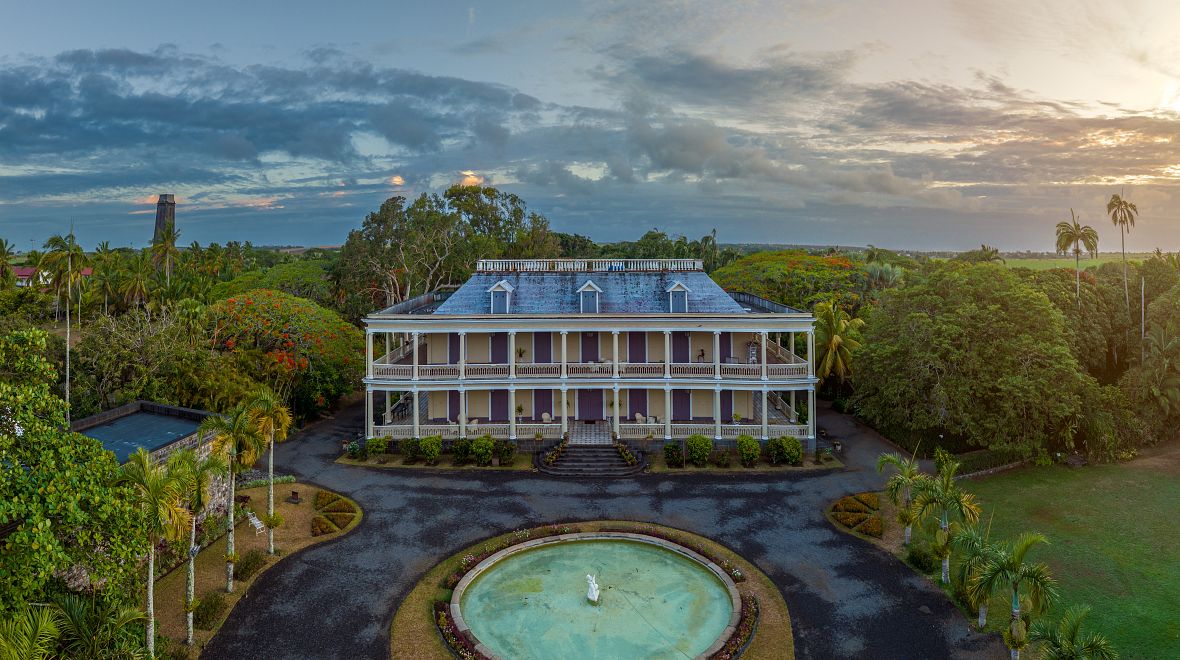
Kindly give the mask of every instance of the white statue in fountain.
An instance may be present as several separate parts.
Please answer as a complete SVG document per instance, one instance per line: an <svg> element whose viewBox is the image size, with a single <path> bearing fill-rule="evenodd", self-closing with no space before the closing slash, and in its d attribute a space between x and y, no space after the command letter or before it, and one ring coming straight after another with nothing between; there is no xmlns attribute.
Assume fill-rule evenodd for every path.
<svg viewBox="0 0 1180 660"><path fill-rule="evenodd" d="M595 579L594 575L587 575L586 577L588 584L588 588L587 599L594 604L598 604L600 591Z"/></svg>

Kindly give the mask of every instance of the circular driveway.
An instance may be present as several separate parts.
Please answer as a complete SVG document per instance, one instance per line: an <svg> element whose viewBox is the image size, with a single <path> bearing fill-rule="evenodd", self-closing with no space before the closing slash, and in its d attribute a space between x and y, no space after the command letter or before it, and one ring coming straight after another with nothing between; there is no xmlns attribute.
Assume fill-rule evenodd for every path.
<svg viewBox="0 0 1180 660"><path fill-rule="evenodd" d="M880 488L883 478L872 468L878 454L893 448L849 417L820 410L820 425L845 442L847 469L835 472L748 476L735 467L731 476L643 475L625 479L571 480L530 473L442 472L352 467L335 464L341 435L359 430L364 409L356 405L294 436L276 450L276 470L348 495L364 508L363 522L348 535L294 555L258 579L205 650L203 658L389 658L389 626L398 604L425 572L445 556L505 530L566 521L618 519L652 522L692 531L726 544L762 569L783 592L790 610L798 658L998 658L1007 653L999 639L970 632L967 619L935 588L890 555L861 540L836 531L822 515L825 505L844 494Z"/></svg>

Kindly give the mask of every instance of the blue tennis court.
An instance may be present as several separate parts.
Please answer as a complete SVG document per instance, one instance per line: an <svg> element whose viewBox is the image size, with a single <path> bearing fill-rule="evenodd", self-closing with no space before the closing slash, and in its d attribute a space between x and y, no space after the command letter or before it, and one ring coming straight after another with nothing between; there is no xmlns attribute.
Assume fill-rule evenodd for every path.
<svg viewBox="0 0 1180 660"><path fill-rule="evenodd" d="M110 422L84 429L80 433L101 441L105 449L115 452L118 463L122 463L141 446L150 452L196 432L200 422L176 416L157 414L141 410L118 418Z"/></svg>

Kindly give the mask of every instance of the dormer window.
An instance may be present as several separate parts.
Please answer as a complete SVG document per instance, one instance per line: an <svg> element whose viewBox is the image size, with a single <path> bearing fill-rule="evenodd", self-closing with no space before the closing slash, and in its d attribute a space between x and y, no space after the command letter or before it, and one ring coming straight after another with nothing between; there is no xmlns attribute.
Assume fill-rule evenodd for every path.
<svg viewBox="0 0 1180 660"><path fill-rule="evenodd" d="M505 280L501 280L488 289L490 296L490 309L492 314L508 314L510 310L512 293L515 289L510 283Z"/></svg>
<svg viewBox="0 0 1180 660"><path fill-rule="evenodd" d="M600 309L599 300L599 295L603 291L591 280L587 280L577 291L579 295L579 308L581 313L598 313Z"/></svg>
<svg viewBox="0 0 1180 660"><path fill-rule="evenodd" d="M669 310L670 313L687 313L689 289L680 281L674 281L666 290L669 296L668 300Z"/></svg>

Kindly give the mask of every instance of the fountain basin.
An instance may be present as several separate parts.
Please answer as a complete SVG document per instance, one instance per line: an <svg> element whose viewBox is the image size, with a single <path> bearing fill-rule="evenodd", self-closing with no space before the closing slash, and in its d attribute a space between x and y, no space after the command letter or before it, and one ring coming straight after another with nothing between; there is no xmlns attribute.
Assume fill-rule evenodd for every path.
<svg viewBox="0 0 1180 660"><path fill-rule="evenodd" d="M454 590L449 608L457 630L473 640L482 654L500 658L561 658L576 660L607 658L706 658L724 645L738 624L742 604L737 588L725 571L701 555L669 541L645 535L622 532L591 532L545 537L509 547L490 556L467 573ZM586 574L594 574L601 590L600 602L593 606L586 598Z"/></svg>

